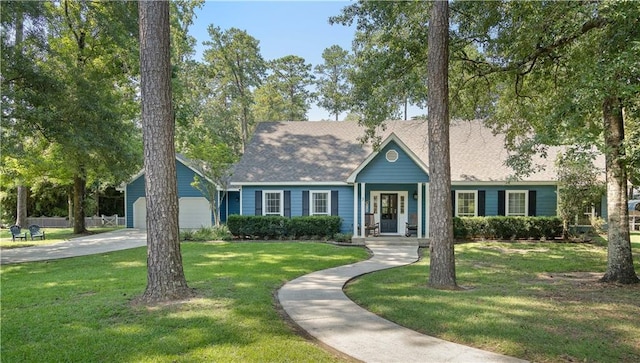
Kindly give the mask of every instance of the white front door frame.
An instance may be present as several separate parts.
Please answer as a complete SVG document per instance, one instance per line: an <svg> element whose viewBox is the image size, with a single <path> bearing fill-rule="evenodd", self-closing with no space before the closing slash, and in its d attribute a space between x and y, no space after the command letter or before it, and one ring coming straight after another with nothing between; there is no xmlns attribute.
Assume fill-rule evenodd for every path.
<svg viewBox="0 0 640 363"><path fill-rule="evenodd" d="M406 224L408 221L408 213L409 193L405 190L372 190L369 194L370 206L370 212L374 214L375 222L380 224L381 220L381 194L397 194L398 196L397 227L397 233L381 233L381 235L396 236L402 236L405 234Z"/></svg>

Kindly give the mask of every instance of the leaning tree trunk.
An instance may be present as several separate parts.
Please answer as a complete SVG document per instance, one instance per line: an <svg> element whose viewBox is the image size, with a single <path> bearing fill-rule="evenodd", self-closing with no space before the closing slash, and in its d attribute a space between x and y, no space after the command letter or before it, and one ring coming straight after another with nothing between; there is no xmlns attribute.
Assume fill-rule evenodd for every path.
<svg viewBox="0 0 640 363"><path fill-rule="evenodd" d="M603 104L603 115L605 143L607 198L608 226L608 246L607 269L601 280L605 282L615 282L627 284L640 282L634 268L630 240L629 222L627 194L627 176L624 161L624 122L621 103L617 97L607 97Z"/></svg>
<svg viewBox="0 0 640 363"><path fill-rule="evenodd" d="M456 288L455 262L453 238L453 226L450 190L451 186L449 135L448 80L448 36L449 26L448 5L447 1L434 1L432 5L429 22L428 37L428 63L427 67L428 85L428 128L430 176L429 225L430 255L430 264L429 285L436 288Z"/></svg>
<svg viewBox="0 0 640 363"><path fill-rule="evenodd" d="M177 188L174 140L174 120L172 115L170 50L169 37L169 1L144 1L139 3L141 84L145 182L147 217L147 287L141 299L146 302L153 302L183 299L191 294L184 274L179 240Z"/></svg>

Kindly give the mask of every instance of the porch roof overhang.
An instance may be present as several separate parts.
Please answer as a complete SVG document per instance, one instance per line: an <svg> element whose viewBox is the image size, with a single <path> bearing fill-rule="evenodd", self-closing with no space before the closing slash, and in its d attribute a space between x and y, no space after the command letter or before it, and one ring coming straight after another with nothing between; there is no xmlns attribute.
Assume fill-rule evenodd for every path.
<svg viewBox="0 0 640 363"><path fill-rule="evenodd" d="M428 166L394 133L391 133L380 145L377 149L370 154L347 178L347 183L352 184L356 182L357 177L367 166L389 143L394 142L398 145L423 172L428 175L429 171Z"/></svg>

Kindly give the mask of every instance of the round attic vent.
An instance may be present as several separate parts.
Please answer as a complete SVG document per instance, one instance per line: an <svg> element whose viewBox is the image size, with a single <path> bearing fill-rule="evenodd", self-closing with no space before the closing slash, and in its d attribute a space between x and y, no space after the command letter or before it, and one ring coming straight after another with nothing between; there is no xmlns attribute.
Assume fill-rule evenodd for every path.
<svg viewBox="0 0 640 363"><path fill-rule="evenodd" d="M393 149L390 150L386 152L386 160L389 162L394 162L398 160L398 157L399 155L397 151Z"/></svg>

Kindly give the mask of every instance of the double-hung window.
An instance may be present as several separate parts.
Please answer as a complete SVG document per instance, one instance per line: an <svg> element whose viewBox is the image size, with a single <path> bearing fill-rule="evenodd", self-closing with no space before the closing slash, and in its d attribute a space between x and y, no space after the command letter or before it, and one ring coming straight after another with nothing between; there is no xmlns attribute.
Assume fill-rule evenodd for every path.
<svg viewBox="0 0 640 363"><path fill-rule="evenodd" d="M311 191L310 194L311 215L330 215L331 207L330 202L331 204L330 192L326 191Z"/></svg>
<svg viewBox="0 0 640 363"><path fill-rule="evenodd" d="M506 191L506 216L527 216L528 206L528 191Z"/></svg>
<svg viewBox="0 0 640 363"><path fill-rule="evenodd" d="M264 191L263 195L264 215L276 215L283 216L283 191Z"/></svg>
<svg viewBox="0 0 640 363"><path fill-rule="evenodd" d="M477 216L478 212L478 191L471 191L459 190L456 191L455 210L455 215L459 217L470 217Z"/></svg>

